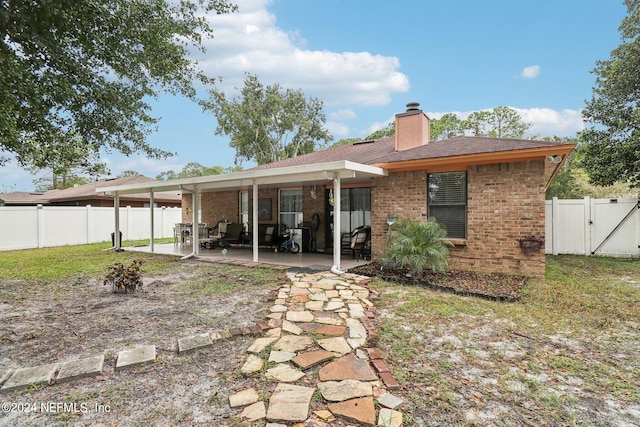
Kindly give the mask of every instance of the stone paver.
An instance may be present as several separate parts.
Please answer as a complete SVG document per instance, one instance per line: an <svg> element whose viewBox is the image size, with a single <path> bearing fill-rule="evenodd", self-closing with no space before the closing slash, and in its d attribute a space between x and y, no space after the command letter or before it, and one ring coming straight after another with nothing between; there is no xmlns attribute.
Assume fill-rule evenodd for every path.
<svg viewBox="0 0 640 427"><path fill-rule="evenodd" d="M104 362L104 354L92 357L62 363L55 382L63 382L78 378L94 375L101 375L102 373Z"/></svg>
<svg viewBox="0 0 640 427"><path fill-rule="evenodd" d="M376 424L376 414L373 399L371 396L353 399L342 402L330 403L327 405L330 411L335 414L345 417L349 420L372 426Z"/></svg>
<svg viewBox="0 0 640 427"><path fill-rule="evenodd" d="M276 340L278 339L274 337L264 337L262 338L257 338L247 350L247 352L254 353L260 353Z"/></svg>
<svg viewBox="0 0 640 427"><path fill-rule="evenodd" d="M324 303L323 301L310 301L306 303L305 302L305 307L307 310L314 311L319 311L323 309Z"/></svg>
<svg viewBox="0 0 640 427"><path fill-rule="evenodd" d="M260 401L246 407L240 414L240 418L248 420L249 422L253 422L262 419L266 417L266 410L265 405L263 401Z"/></svg>
<svg viewBox="0 0 640 427"><path fill-rule="evenodd" d="M287 311L285 318L289 321L294 322L314 322L314 316L312 312L308 311Z"/></svg>
<svg viewBox="0 0 640 427"><path fill-rule="evenodd" d="M272 368L268 369L265 374L265 378L281 382L294 382L305 376L303 372L288 365L283 363L281 363Z"/></svg>
<svg viewBox="0 0 640 427"><path fill-rule="evenodd" d="M8 369L6 370L1 370L0 373L0 385L2 384L10 378L13 373L13 371L12 369Z"/></svg>
<svg viewBox="0 0 640 427"><path fill-rule="evenodd" d="M323 326L318 328L314 330L314 333L323 335L334 336L341 336L345 333L346 329L344 326L326 325Z"/></svg>
<svg viewBox="0 0 640 427"><path fill-rule="evenodd" d="M352 350L351 346L347 342L347 340L343 337L334 337L318 340L317 342L322 348L328 351L336 353L339 355L343 355L348 353Z"/></svg>
<svg viewBox="0 0 640 427"><path fill-rule="evenodd" d="M271 362L281 363L286 362L291 360L296 356L295 352L280 351L276 350L272 350L269 357L268 361Z"/></svg>
<svg viewBox="0 0 640 427"><path fill-rule="evenodd" d="M256 402L261 399L254 387L249 389L243 390L239 392L229 396L229 403L230 407L246 406Z"/></svg>
<svg viewBox="0 0 640 427"><path fill-rule="evenodd" d="M259 357L255 355L250 354L241 368L241 373L248 374L261 371L264 365L264 361Z"/></svg>
<svg viewBox="0 0 640 427"><path fill-rule="evenodd" d="M138 365L155 361L156 355L156 349L154 345L146 345L142 346L139 346L132 349L128 349L119 351L115 370L118 370L126 368L130 368Z"/></svg>
<svg viewBox="0 0 640 427"><path fill-rule="evenodd" d="M404 401L400 398L390 393L385 393L377 398L378 403L383 406L390 409L396 409L403 405Z"/></svg>
<svg viewBox="0 0 640 427"><path fill-rule="evenodd" d="M272 347L277 350L292 352L297 352L305 349L313 343L309 337L305 336L286 335L280 338Z"/></svg>
<svg viewBox="0 0 640 427"><path fill-rule="evenodd" d="M364 382L356 380L345 380L341 381L330 381L318 383L318 387L324 399L334 402L339 402L359 397L372 396L373 392L373 388L370 382Z"/></svg>
<svg viewBox="0 0 640 427"><path fill-rule="evenodd" d="M333 352L324 350L319 350L310 352L302 353L290 360L303 369L306 369L312 366L335 357Z"/></svg>
<svg viewBox="0 0 640 427"><path fill-rule="evenodd" d="M402 421L403 417L401 412L386 408L382 408L379 413L378 419L377 426L384 427L402 427Z"/></svg>
<svg viewBox="0 0 640 427"><path fill-rule="evenodd" d="M209 333L205 333L198 335L180 338L178 340L178 354L184 354L202 348L212 346L213 342Z"/></svg>
<svg viewBox="0 0 640 427"><path fill-rule="evenodd" d="M373 381L379 379L375 373L371 368L366 360L360 359L353 354L348 354L335 361L329 363L319 370L319 377L321 381L326 381L350 379L354 379L364 381Z"/></svg>
<svg viewBox="0 0 640 427"><path fill-rule="evenodd" d="M309 411L309 405L314 392L316 388L279 383L269 400L269 404L267 412L267 419L270 421L303 421L307 419Z"/></svg>
<svg viewBox="0 0 640 427"><path fill-rule="evenodd" d="M288 332L295 335L300 335L303 331L299 326L294 323L287 320L284 320L281 329L286 332Z"/></svg>
<svg viewBox="0 0 640 427"><path fill-rule="evenodd" d="M50 364L48 365L44 365L28 368L24 368L16 370L3 386L0 390L1 392L12 390L27 388L33 384L42 384L46 385L50 384L55 373L58 368L59 364Z"/></svg>

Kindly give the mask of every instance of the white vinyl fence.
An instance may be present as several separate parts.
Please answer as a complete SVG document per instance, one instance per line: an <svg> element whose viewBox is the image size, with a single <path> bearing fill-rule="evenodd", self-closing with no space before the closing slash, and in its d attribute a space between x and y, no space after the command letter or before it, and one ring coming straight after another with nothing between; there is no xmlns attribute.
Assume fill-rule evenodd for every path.
<svg viewBox="0 0 640 427"><path fill-rule="evenodd" d="M636 199L592 199L587 197L583 199L569 200L560 200L556 198L546 201L546 223L545 252L551 254L572 254L640 258L640 201Z"/></svg>
<svg viewBox="0 0 640 427"><path fill-rule="evenodd" d="M115 211L113 207L92 207L40 206L10 207L0 207L0 250L8 250L34 248L93 243L110 241L115 228ZM120 211L120 227L124 247L127 240L150 239L150 226L151 216L149 208L122 207ZM180 208L154 208L154 238L173 237L173 228L176 223L182 222L182 212Z"/></svg>

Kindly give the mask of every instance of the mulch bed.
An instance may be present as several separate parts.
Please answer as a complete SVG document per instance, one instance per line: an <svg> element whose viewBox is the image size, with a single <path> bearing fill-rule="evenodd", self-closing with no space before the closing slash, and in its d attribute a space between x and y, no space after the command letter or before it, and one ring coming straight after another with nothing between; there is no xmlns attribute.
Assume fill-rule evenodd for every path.
<svg viewBox="0 0 640 427"><path fill-rule="evenodd" d="M522 295L522 291L526 282L525 278L521 276L513 276L501 274L484 274L465 271L451 270L444 272L435 272L431 270L425 270L420 276L410 277L408 269L396 267L383 266L376 261L368 264L352 268L349 272L399 283L421 285L437 290L455 293L455 294L476 296L495 300L508 301L517 301Z"/></svg>

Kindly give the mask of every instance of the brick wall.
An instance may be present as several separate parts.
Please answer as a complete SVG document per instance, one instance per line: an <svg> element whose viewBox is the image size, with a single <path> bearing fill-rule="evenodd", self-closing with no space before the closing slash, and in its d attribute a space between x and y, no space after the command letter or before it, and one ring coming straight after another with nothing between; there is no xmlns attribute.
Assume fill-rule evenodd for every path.
<svg viewBox="0 0 640 427"><path fill-rule="evenodd" d="M544 236L545 227L544 208L544 161L534 161L474 166L468 168L468 217L466 245L460 245L453 248L449 259L451 268L481 272L494 272L523 275L531 277L544 277L545 263L544 248L534 253L524 253L520 248L518 239L528 235ZM387 216L407 217L418 220L427 220L426 172L414 172L389 173L388 178L374 178L372 188L372 249L374 258L382 257L388 227L386 221Z"/></svg>

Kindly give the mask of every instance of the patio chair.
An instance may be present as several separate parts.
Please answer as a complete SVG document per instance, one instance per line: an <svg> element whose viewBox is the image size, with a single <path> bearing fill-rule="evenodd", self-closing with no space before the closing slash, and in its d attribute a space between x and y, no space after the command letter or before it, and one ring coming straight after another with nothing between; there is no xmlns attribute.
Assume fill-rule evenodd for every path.
<svg viewBox="0 0 640 427"><path fill-rule="evenodd" d="M352 233L351 244L350 246L352 250L353 258L355 259L359 257L363 259L369 259L371 255L370 250L370 246L371 226L363 226L355 229Z"/></svg>
<svg viewBox="0 0 640 427"><path fill-rule="evenodd" d="M202 239L200 243L202 248L213 249L216 245L221 244L224 237L226 233L228 221L224 220L219 220L216 224L211 230L207 237Z"/></svg>

